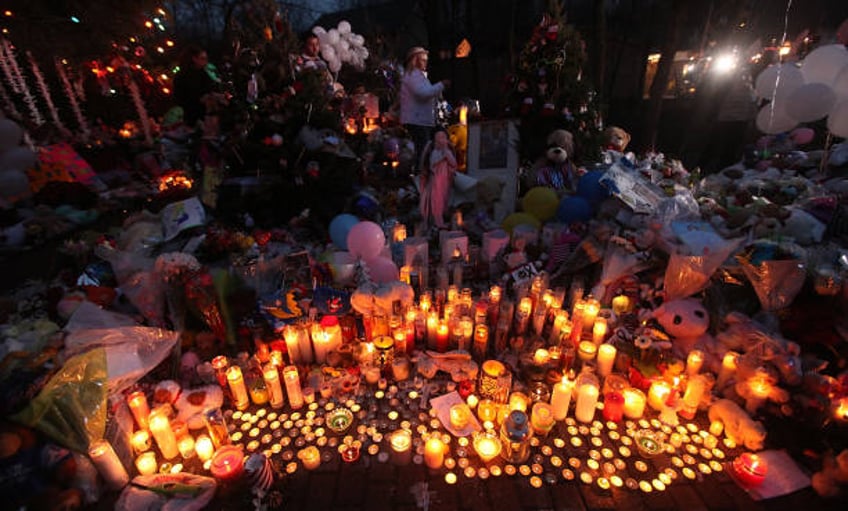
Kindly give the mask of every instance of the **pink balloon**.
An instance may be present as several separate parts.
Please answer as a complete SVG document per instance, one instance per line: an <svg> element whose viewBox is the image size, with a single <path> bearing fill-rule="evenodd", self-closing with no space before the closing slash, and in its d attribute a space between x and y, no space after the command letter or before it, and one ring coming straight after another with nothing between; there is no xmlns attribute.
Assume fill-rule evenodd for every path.
<svg viewBox="0 0 848 511"><path fill-rule="evenodd" d="M802 145L809 143L813 140L815 133L813 129L806 127L797 128L790 133L790 136L795 144Z"/></svg>
<svg viewBox="0 0 848 511"><path fill-rule="evenodd" d="M377 257L365 261L370 271L370 277L375 283L380 284L397 281L399 277L399 272L398 268L392 260L386 257Z"/></svg>
<svg viewBox="0 0 848 511"><path fill-rule="evenodd" d="M380 226L373 222L367 221L363 221L353 226L350 230L347 237L347 243L348 251L353 255L361 258L366 261L376 258L378 256L386 242L385 235Z"/></svg>

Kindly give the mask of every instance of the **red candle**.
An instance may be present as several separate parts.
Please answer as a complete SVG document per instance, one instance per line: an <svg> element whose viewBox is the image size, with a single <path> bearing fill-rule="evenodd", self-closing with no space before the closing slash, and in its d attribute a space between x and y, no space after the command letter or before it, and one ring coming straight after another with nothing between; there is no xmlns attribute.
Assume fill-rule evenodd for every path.
<svg viewBox="0 0 848 511"><path fill-rule="evenodd" d="M733 467L734 475L742 485L751 487L761 485L765 478L767 471L767 464L765 460L761 458L756 454L750 453L743 453L733 461Z"/></svg>
<svg viewBox="0 0 848 511"><path fill-rule="evenodd" d="M437 328L436 337L436 351L443 353L447 351L448 347L449 329L448 325L444 322L440 322Z"/></svg>
<svg viewBox="0 0 848 511"><path fill-rule="evenodd" d="M211 364L215 372L216 377L220 386L226 390L228 388L228 384L226 376L226 370L229 364L229 362L226 356L221 355L213 358Z"/></svg>
<svg viewBox="0 0 848 511"><path fill-rule="evenodd" d="M215 478L223 482L231 482L238 479L243 473L244 467L244 455L240 447L229 445L221 448L214 454L210 467L210 471Z"/></svg>
<svg viewBox="0 0 848 511"><path fill-rule="evenodd" d="M622 420L624 408L624 398L621 392L615 391L609 391L604 396L604 401L603 416L606 421L620 422Z"/></svg>

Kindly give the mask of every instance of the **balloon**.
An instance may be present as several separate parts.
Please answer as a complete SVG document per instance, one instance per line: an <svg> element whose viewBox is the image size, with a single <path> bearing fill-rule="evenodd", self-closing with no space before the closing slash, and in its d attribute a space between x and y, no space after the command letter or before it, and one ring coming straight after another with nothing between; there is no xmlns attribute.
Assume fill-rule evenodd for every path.
<svg viewBox="0 0 848 511"><path fill-rule="evenodd" d="M369 269L371 278L375 283L380 284L397 281L399 277L399 270L395 263L390 259L386 257L376 257L365 261Z"/></svg>
<svg viewBox="0 0 848 511"><path fill-rule="evenodd" d="M22 171L16 170L11 170L0 172L0 198L15 202L22 199L28 198L31 194L29 179Z"/></svg>
<svg viewBox="0 0 848 511"><path fill-rule="evenodd" d="M535 217L527 213L521 212L517 212L509 215L502 221L501 226L504 230L511 234L514 228L519 225L529 225L537 229L541 227L540 221Z"/></svg>
<svg viewBox="0 0 848 511"><path fill-rule="evenodd" d="M0 154L0 168L22 170L26 170L30 168L35 164L37 157L35 152L25 147L14 147Z"/></svg>
<svg viewBox="0 0 848 511"><path fill-rule="evenodd" d="M333 46L337 45L340 39L339 33L337 29L330 29L328 32L328 42Z"/></svg>
<svg viewBox="0 0 848 511"><path fill-rule="evenodd" d="M350 253L367 261L373 259L378 256L386 242L385 235L380 226L373 222L367 221L362 221L353 226L350 230L347 237L347 246Z"/></svg>
<svg viewBox="0 0 848 511"><path fill-rule="evenodd" d="M827 127L833 135L848 138L848 100L843 100L834 107L827 119Z"/></svg>
<svg viewBox="0 0 848 511"><path fill-rule="evenodd" d="M321 35L325 35L327 33L325 29L323 27L319 26L315 26L312 30L313 34L314 34L320 38Z"/></svg>
<svg viewBox="0 0 848 511"><path fill-rule="evenodd" d="M335 58L329 61L328 66L330 71L334 73L337 73L340 69L341 67L341 63L337 56Z"/></svg>
<svg viewBox="0 0 848 511"><path fill-rule="evenodd" d="M848 63L848 50L841 44L834 44L821 46L812 51L803 61L801 67L801 71L807 83L823 83L830 86L834 81L838 72Z"/></svg>
<svg viewBox="0 0 848 511"><path fill-rule="evenodd" d="M349 214L341 214L334 217L329 226L329 231L331 239L336 246L341 249L347 250L347 237L352 227L360 222L356 216Z"/></svg>
<svg viewBox="0 0 848 511"><path fill-rule="evenodd" d="M798 145L803 145L808 143L812 141L814 137L815 133L813 129L805 127L795 129L789 134L794 143Z"/></svg>
<svg viewBox="0 0 848 511"><path fill-rule="evenodd" d="M0 119L0 152L2 152L17 146L20 145L24 131L14 122L8 119Z"/></svg>
<svg viewBox="0 0 848 511"><path fill-rule="evenodd" d="M533 187L522 199L522 209L540 221L546 221L554 216L558 207L559 199L555 191L549 187Z"/></svg>
<svg viewBox="0 0 848 511"><path fill-rule="evenodd" d="M328 44L321 46L321 54L324 59L328 61L335 59L336 55L336 51L334 47Z"/></svg>
<svg viewBox="0 0 848 511"><path fill-rule="evenodd" d="M804 84L804 77L800 70L793 64L785 64L771 65L760 73L755 82L755 90L758 97L771 100L774 98L784 98L796 89ZM775 88L779 89L775 96Z"/></svg>
<svg viewBox="0 0 848 511"><path fill-rule="evenodd" d="M776 134L791 130L797 125L797 121L786 114L781 105L777 105L767 104L762 107L758 113L756 119L756 125L759 130L767 134Z"/></svg>
<svg viewBox="0 0 848 511"><path fill-rule="evenodd" d="M349 22L345 20L343 20L338 23L338 32L341 34L350 34L351 32L351 26Z"/></svg>
<svg viewBox="0 0 848 511"><path fill-rule="evenodd" d="M568 224L579 222L586 222L592 218L592 209L590 204L585 198L578 196L570 196L562 199L557 210L556 218L561 222Z"/></svg>
<svg viewBox="0 0 848 511"><path fill-rule="evenodd" d="M846 65L837 75L832 85L832 88L837 98L837 102L848 99L848 65Z"/></svg>
<svg viewBox="0 0 848 511"><path fill-rule="evenodd" d="M836 97L830 86L823 83L809 83L798 88L787 97L786 108L786 113L795 120L802 122L811 122L825 117L834 105L836 101Z"/></svg>
<svg viewBox="0 0 848 511"><path fill-rule="evenodd" d="M364 36L358 34L354 34L352 38L352 43L356 46L360 47L364 45L364 40L365 42Z"/></svg>
<svg viewBox="0 0 848 511"><path fill-rule="evenodd" d="M610 195L606 187L600 183L600 179L604 176L604 172L600 171L590 171L580 177L577 185L576 194L585 199L591 204L598 204Z"/></svg>

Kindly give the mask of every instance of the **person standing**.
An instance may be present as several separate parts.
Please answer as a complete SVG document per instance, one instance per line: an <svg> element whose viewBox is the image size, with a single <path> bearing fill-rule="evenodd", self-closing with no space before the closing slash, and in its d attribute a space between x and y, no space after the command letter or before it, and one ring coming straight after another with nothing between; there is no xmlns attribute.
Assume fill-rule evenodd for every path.
<svg viewBox="0 0 848 511"><path fill-rule="evenodd" d="M435 114L436 102L441 94L450 84L449 79L432 84L427 76L428 51L422 47L412 47L406 55L406 64L400 92L400 121L411 137L415 147L415 157L414 162L419 163L424 146L431 140L435 125Z"/></svg>
<svg viewBox="0 0 848 511"><path fill-rule="evenodd" d="M420 210L424 224L429 223L430 216L434 219L435 225L439 228L445 228L444 214L449 202L450 192L457 166L457 161L450 145L447 133L444 129L440 128L435 131L433 139L426 147L423 152L421 164L420 187Z"/></svg>
<svg viewBox="0 0 848 511"><path fill-rule="evenodd" d="M320 40L316 34L309 32L304 38L302 53L296 58L296 72L300 73L305 70L314 70L328 72L328 68L327 64L320 56Z"/></svg>

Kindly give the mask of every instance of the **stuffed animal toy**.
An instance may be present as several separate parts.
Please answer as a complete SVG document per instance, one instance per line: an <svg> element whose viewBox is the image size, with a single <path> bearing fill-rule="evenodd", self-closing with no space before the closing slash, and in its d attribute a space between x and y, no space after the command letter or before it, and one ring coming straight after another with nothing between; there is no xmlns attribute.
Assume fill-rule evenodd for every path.
<svg viewBox="0 0 848 511"><path fill-rule="evenodd" d="M614 126L610 126L604 130L604 149L624 153L631 139L630 134L620 127Z"/></svg>
<svg viewBox="0 0 848 511"><path fill-rule="evenodd" d="M576 190L579 175L570 160L574 153L574 143L572 134L566 130L558 129L549 134L547 140L547 149L544 158L540 160L528 174L529 179L525 184L528 189L537 186L544 186L552 188L558 191L571 191Z"/></svg>
<svg viewBox="0 0 848 511"><path fill-rule="evenodd" d="M800 346L794 342L788 341L776 334L766 332L765 327L744 314L737 312L730 312L724 319L724 326L716 336L715 352L708 365L717 371L721 359L727 351L733 351L741 354L738 363L737 376L740 381L750 376L759 368L765 368L779 375L779 380L790 386L801 384L803 372L800 356Z"/></svg>
<svg viewBox="0 0 848 511"><path fill-rule="evenodd" d="M725 435L730 439L752 451L758 451L763 449L767 432L761 423L752 419L742 408L733 401L726 399L722 399L714 402L707 411L710 422L719 421L724 424Z"/></svg>
<svg viewBox="0 0 848 511"><path fill-rule="evenodd" d="M710 317L708 312L700 301L692 298L672 300L662 304L650 314L650 318L655 319L668 335L673 338L673 351L676 356L685 360L690 351L697 348L706 351L713 351L712 346L714 342L712 336L707 333L709 327Z"/></svg>
<svg viewBox="0 0 848 511"><path fill-rule="evenodd" d="M844 449L838 456L834 456L833 453L826 454L823 460L822 469L818 472L814 473L812 477L812 487L821 497L832 498L842 495L844 490L848 487L848 449Z"/></svg>

